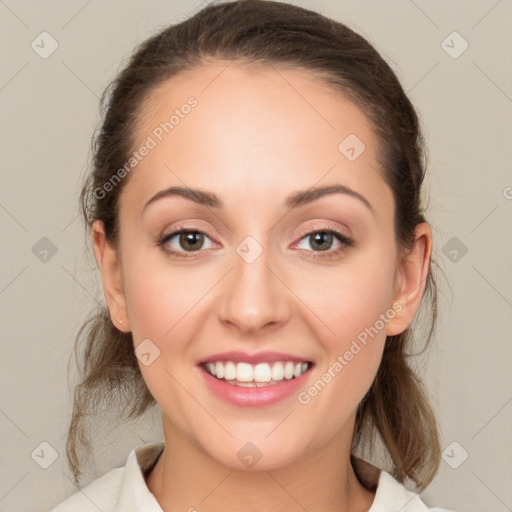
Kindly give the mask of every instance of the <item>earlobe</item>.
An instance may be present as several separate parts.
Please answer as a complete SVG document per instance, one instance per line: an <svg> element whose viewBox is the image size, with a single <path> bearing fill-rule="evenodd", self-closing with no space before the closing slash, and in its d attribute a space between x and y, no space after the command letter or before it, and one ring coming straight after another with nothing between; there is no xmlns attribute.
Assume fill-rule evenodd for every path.
<svg viewBox="0 0 512 512"><path fill-rule="evenodd" d="M403 332L410 326L419 307L422 298L430 268L432 240L432 234L430 226L425 222L417 225L414 233L415 237L413 246L402 255L397 267L396 284L396 293L394 303L401 303L401 308L392 320L387 324L386 333L389 336L397 335Z"/></svg>
<svg viewBox="0 0 512 512"><path fill-rule="evenodd" d="M118 250L110 244L106 237L104 227L102 221L96 220L92 226L92 235L94 252L96 261L100 270L104 294L113 323L115 327L123 332L130 332L122 276L122 270L119 258Z"/></svg>

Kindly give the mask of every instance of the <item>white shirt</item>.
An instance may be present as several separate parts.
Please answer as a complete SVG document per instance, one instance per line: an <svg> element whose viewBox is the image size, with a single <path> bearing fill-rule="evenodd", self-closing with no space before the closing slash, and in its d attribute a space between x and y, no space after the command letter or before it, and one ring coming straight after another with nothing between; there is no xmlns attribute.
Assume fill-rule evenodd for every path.
<svg viewBox="0 0 512 512"><path fill-rule="evenodd" d="M115 468L69 497L49 512L107 512L164 512L155 497L148 488L145 481L144 475L151 470L156 463L164 448L164 442L142 444L131 451L124 467ZM453 512L446 509L436 508L430 508L422 501L418 495L408 490L388 473L373 466L379 473L374 501L368 512ZM360 459L356 459L357 464L366 464L369 468L369 463Z"/></svg>

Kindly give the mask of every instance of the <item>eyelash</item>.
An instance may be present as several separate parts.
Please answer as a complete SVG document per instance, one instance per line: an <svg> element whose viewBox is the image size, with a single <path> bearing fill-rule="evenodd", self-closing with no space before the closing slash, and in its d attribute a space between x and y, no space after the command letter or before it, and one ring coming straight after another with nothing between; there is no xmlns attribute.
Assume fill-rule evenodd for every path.
<svg viewBox="0 0 512 512"><path fill-rule="evenodd" d="M299 241L314 234L323 233L332 234L343 246L336 250L318 251L311 251L316 254L310 257L317 258L326 259L338 256L345 249L354 245L354 241L342 233L332 228L314 228L313 231L309 231L303 234ZM171 233L162 235L158 240L157 244L165 253L174 258L181 259L194 259L196 256L184 256L183 253L187 251L177 251L170 249L166 244L173 238L178 235L192 233L198 233L210 238L207 233L199 229L192 229L181 227L179 227ZM200 251L192 251L192 254L196 252L201 252Z"/></svg>

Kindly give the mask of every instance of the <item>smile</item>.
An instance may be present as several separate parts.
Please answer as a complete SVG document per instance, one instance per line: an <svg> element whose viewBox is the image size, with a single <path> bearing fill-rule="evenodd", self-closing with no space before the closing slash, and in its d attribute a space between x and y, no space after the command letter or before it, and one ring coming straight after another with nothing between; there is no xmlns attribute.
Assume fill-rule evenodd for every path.
<svg viewBox="0 0 512 512"><path fill-rule="evenodd" d="M209 374L218 379L233 385L247 387L259 387L270 386L278 384L284 380L290 380L299 377L307 371L311 364L307 362L278 361L270 364L266 362L257 364L252 364L241 362L235 363L231 361L206 362L203 367Z"/></svg>
<svg viewBox="0 0 512 512"><path fill-rule="evenodd" d="M307 383L311 376L314 363L307 361L280 361L251 364L246 362L220 361L213 360L201 363L197 367L208 389L213 395L230 404L237 407L261 407L273 405L298 393Z"/></svg>

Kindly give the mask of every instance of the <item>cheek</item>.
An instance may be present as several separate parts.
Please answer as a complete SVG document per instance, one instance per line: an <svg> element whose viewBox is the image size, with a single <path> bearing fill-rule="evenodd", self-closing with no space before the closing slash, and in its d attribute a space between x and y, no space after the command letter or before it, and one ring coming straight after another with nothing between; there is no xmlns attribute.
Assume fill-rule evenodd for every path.
<svg viewBox="0 0 512 512"><path fill-rule="evenodd" d="M317 272L314 280L315 286L307 285L306 280L295 281L300 288L297 292L307 306L298 314L307 319L307 325L313 328L313 336L321 342L325 356L321 361L318 376L320 381L302 397L306 403L311 397L311 405L319 411L328 408L338 413L328 416L327 422L332 429L336 429L340 418L346 413L354 410L367 392L379 367L386 339L386 325L394 316L392 305L393 298L394 254L392 248L385 253L382 246L361 253L343 265Z"/></svg>
<svg viewBox="0 0 512 512"><path fill-rule="evenodd" d="M150 391L167 415L174 418L187 417L190 412L197 413L190 401L177 399L184 394L180 384L187 380L188 362L193 365L193 358L190 354L189 340L197 338L202 325L200 318L203 314L205 301L201 301L211 286L206 276L200 275L190 283L190 274L177 268L172 268L161 258L141 254L130 257L130 264L125 266L124 270L128 315L135 347L144 342L157 355L148 366L139 359L139 368Z"/></svg>
<svg viewBox="0 0 512 512"><path fill-rule="evenodd" d="M162 338L166 332L172 329L176 314L182 310L183 297L176 293L177 281L171 282L169 275L156 272L147 266L144 270L133 267L125 272L127 285L125 289L126 294L128 314L135 344L141 340L147 338L158 340Z"/></svg>
<svg viewBox="0 0 512 512"><path fill-rule="evenodd" d="M197 359L197 349L191 341L201 338L201 331L204 327L207 315L211 312L212 305L208 295L218 280L218 276L206 267L194 269L170 264L153 248L146 251L142 250L132 252L123 270L128 315L135 347L148 339L153 343L149 344L159 356L148 366L139 364L143 376L154 396L160 401L159 394L170 392L174 387L173 380L169 374L182 381L183 375Z"/></svg>
<svg viewBox="0 0 512 512"><path fill-rule="evenodd" d="M371 248L351 255L338 266L317 268L314 272L310 270L308 280L301 276L305 273L293 273L298 277L288 276L295 283L294 288L307 307L304 312L309 309L310 325L318 325L317 336L325 342L331 350L345 351L349 347L352 340L359 338L364 340L364 333L370 330L375 335L374 326L385 339L385 326L380 319L381 315L392 309L395 261L393 249L384 250L385 245L374 244Z"/></svg>
<svg viewBox="0 0 512 512"><path fill-rule="evenodd" d="M196 313L197 305L211 286L206 276L200 271L191 273L189 268L185 269L168 263L160 250L150 246L150 248L131 251L129 260L123 267L123 275L125 282L125 293L131 330L136 344L141 340L147 338L158 340L177 339L176 333L183 325L183 320Z"/></svg>

